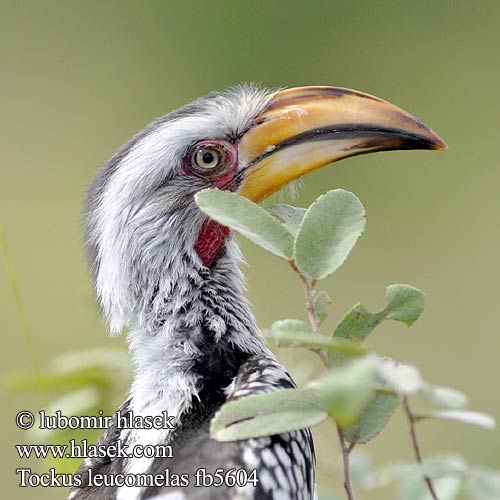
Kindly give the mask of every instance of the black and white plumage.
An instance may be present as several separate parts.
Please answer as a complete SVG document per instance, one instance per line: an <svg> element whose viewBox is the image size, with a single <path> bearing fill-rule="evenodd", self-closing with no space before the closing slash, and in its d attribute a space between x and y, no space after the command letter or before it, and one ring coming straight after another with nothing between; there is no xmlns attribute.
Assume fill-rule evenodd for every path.
<svg viewBox="0 0 500 500"><path fill-rule="evenodd" d="M99 299L106 320L114 334L128 328L129 349L136 367L129 398L120 409L138 415L161 415L165 410L176 418L174 430L118 430L115 424L104 433L99 444L110 444L119 440L131 448L136 444L171 444L174 458L115 458L85 459L79 471L84 479L89 468L100 474L152 474L168 471L190 474L190 486L169 488L137 487L100 488L85 484L70 491L71 500L94 499L138 500L143 498L170 499L312 499L315 494L315 460L311 432L307 429L276 436L226 443L214 441L208 431L211 418L226 400L294 386L293 381L264 344L244 292L244 281L237 264L241 258L236 242L226 229L208 221L195 204L194 194L207 187L235 190L256 201L306 172L340 158L382 149L439 148L444 145L431 130L398 108L364 93L330 87L308 87L278 92L243 86L202 98L153 122L124 146L101 168L90 188L86 207L87 249ZM258 485L243 487L194 488L191 477L201 466L209 471L234 468L257 469Z"/></svg>
<svg viewBox="0 0 500 500"><path fill-rule="evenodd" d="M312 437L309 429L268 437L263 437L228 443L215 442L209 435L209 422L222 402L253 394L268 392L274 389L294 387L292 379L272 357L254 356L243 363L231 389L226 398L222 397L215 398L209 394L202 392L182 418L181 423L172 433L168 441L174 450L174 458L154 458L147 467L147 474L163 474L166 468L173 474L188 474L191 480L189 485L179 489L175 496L159 495L156 488L144 488L139 493L139 498L189 498L198 499L211 498L215 499L232 498L244 500L258 498L286 499L290 498L305 499L312 498L315 490L314 479L315 458ZM249 483L247 487L225 486L209 489L194 486L195 473L202 468L213 474L218 469L228 470L244 468L250 475L253 470L258 470L258 483L255 488ZM119 474L123 472L123 464L106 458L83 463L79 471L83 477L87 477L86 471L90 466L104 474ZM84 488L76 498L115 498L116 489L110 488L103 492L95 488ZM109 443L121 438L127 444L127 438L119 433L114 425L107 430L100 442ZM120 407L120 414L125 415L132 405L129 399ZM132 494L129 487L124 494L125 498Z"/></svg>

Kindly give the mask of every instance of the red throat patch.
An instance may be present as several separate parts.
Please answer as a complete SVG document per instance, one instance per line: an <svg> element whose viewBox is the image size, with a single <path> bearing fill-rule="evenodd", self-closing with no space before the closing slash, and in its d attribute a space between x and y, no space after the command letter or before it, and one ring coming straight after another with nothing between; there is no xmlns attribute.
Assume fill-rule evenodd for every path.
<svg viewBox="0 0 500 500"><path fill-rule="evenodd" d="M217 222L210 219L207 219L203 224L196 243L195 246L195 250L205 266L210 268L216 256L217 256L225 242L225 240L231 230L225 226L224 226Z"/></svg>

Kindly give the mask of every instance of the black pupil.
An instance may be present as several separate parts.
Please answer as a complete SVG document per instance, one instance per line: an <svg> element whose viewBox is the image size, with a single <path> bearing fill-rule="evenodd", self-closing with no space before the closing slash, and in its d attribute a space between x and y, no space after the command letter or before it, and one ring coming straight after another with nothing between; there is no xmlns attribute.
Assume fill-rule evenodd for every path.
<svg viewBox="0 0 500 500"><path fill-rule="evenodd" d="M214 154L210 152L204 152L202 158L203 162L206 164L211 164L214 160Z"/></svg>

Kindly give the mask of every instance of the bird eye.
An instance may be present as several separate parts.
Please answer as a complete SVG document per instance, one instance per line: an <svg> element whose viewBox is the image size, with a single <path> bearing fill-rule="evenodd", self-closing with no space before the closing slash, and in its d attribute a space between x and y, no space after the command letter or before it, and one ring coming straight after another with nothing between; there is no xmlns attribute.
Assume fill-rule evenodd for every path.
<svg viewBox="0 0 500 500"><path fill-rule="evenodd" d="M195 153L194 160L197 166L202 169L206 170L210 170L215 168L219 166L222 160L222 156L221 151L217 149L212 147L208 147L204 146L199 148Z"/></svg>
<svg viewBox="0 0 500 500"><path fill-rule="evenodd" d="M181 173L189 173L198 177L211 180L227 173L237 167L237 152L235 146L227 141L217 140L206 140L195 144L188 152L183 161Z"/></svg>

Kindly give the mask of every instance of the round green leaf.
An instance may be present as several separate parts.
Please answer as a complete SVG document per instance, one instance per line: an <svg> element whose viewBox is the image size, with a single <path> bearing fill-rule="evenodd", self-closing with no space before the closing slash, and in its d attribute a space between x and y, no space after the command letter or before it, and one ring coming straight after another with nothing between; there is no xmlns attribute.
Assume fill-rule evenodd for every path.
<svg viewBox="0 0 500 500"><path fill-rule="evenodd" d="M354 356L366 353L366 347L360 343L342 339L337 339L314 334L309 324L303 321L287 319L278 321L273 324L270 333L266 336L273 340L277 347L300 347L310 349L322 349L328 352L336 352Z"/></svg>
<svg viewBox="0 0 500 500"><path fill-rule="evenodd" d="M342 189L338 189L329 192L317 199L308 209L303 219L296 237L294 249L294 258L297 266L309 279L321 279L332 273L343 264L365 227L365 213L364 208L359 199L353 194Z"/></svg>
<svg viewBox="0 0 500 500"><path fill-rule="evenodd" d="M258 205L243 197L231 192L214 189L206 189L196 194L195 200L201 210L214 220L238 232L250 240L272 253L287 260L291 260L293 251L293 236L279 221Z"/></svg>
<svg viewBox="0 0 500 500"><path fill-rule="evenodd" d="M415 464L413 473L409 472L407 475L399 476L400 490L399 498L402 500L432 500L427 485L424 480L424 474L431 478L434 489L439 500L458 500L464 483L463 473L466 467L461 457L452 456L432 459L427 459L421 467Z"/></svg>
<svg viewBox="0 0 500 500"><path fill-rule="evenodd" d="M419 392L423 387L425 383L418 369L414 366L400 363L388 358L380 358L378 361L378 374L385 386L396 393L402 395L410 395Z"/></svg>
<svg viewBox="0 0 500 500"><path fill-rule="evenodd" d="M344 429L344 435L349 442L363 444L369 441L378 435L387 424L399 405L399 399L395 396L391 394L386 394L377 392L355 425Z"/></svg>
<svg viewBox="0 0 500 500"><path fill-rule="evenodd" d="M362 304L358 303L347 313L339 323L336 328L333 336L339 338L346 338L362 342L384 318L384 313L370 313Z"/></svg>
<svg viewBox="0 0 500 500"><path fill-rule="evenodd" d="M301 389L282 389L270 393L251 396L224 404L212 420L210 430L212 436L219 441L231 441L278 434L315 425L327 418L327 412L320 406L318 397L313 391Z"/></svg>
<svg viewBox="0 0 500 500"><path fill-rule="evenodd" d="M328 308L332 302L331 298L326 291L321 291L316 293L314 297L314 310L317 317L321 320L325 320L328 316Z"/></svg>
<svg viewBox="0 0 500 500"><path fill-rule="evenodd" d="M328 414L338 422L343 427L351 425L355 422L372 399L374 391L376 364L375 359L371 356L367 356L361 359L353 361L342 367L332 369L324 376L308 383L307 387L317 391Z"/></svg>
<svg viewBox="0 0 500 500"><path fill-rule="evenodd" d="M422 390L422 395L436 404L449 408L462 408L466 406L468 402L467 396L462 392L452 388L428 384L426 384Z"/></svg>
<svg viewBox="0 0 500 500"><path fill-rule="evenodd" d="M477 469L472 469L466 482L466 487L465 489L468 495L471 500L498 500L500 497L500 471L483 468L479 468Z"/></svg>
<svg viewBox="0 0 500 500"><path fill-rule="evenodd" d="M351 451L349 458L351 478L353 482L367 489L373 488L377 486L376 478L371 457L365 449L356 448Z"/></svg>
<svg viewBox="0 0 500 500"><path fill-rule="evenodd" d="M386 295L389 304L384 311L386 319L391 319L404 322L409 326L415 322L423 311L425 303L425 296L423 292L417 288L403 284L395 284L387 287Z"/></svg>
<svg viewBox="0 0 500 500"><path fill-rule="evenodd" d="M487 429L493 429L497 426L495 420L491 415L481 412L465 410L445 409L447 410L439 410L426 413L419 413L415 415L416 418L421 419L436 419L449 420L477 426Z"/></svg>

